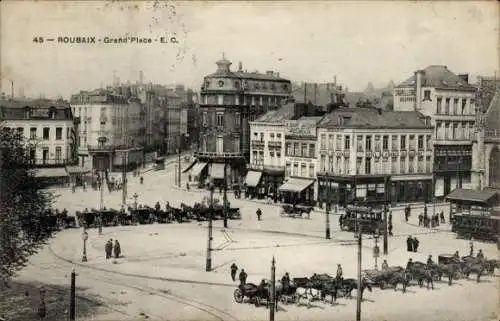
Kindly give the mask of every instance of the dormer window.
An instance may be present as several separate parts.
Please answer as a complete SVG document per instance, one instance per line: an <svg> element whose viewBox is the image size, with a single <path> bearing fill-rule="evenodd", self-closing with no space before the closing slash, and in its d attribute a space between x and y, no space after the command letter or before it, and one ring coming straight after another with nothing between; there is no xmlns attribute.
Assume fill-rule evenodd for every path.
<svg viewBox="0 0 500 321"><path fill-rule="evenodd" d="M423 101L432 101L431 98L431 91L429 90L424 90L424 96Z"/></svg>

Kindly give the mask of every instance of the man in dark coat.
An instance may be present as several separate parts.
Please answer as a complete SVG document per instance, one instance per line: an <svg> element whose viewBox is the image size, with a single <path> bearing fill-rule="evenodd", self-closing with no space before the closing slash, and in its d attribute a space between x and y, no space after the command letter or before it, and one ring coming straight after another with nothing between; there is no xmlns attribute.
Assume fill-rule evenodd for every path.
<svg viewBox="0 0 500 321"><path fill-rule="evenodd" d="M417 238L415 237L413 240L413 252L417 252L419 244L419 242Z"/></svg>
<svg viewBox="0 0 500 321"><path fill-rule="evenodd" d="M247 274L244 269L241 269L239 276L240 284L241 285L242 285L246 284Z"/></svg>
<svg viewBox="0 0 500 321"><path fill-rule="evenodd" d="M413 252L413 239L411 235L407 238L406 244L407 242L407 251L409 252Z"/></svg>
<svg viewBox="0 0 500 321"><path fill-rule="evenodd" d="M233 262L230 268L231 270L231 277L234 282L235 280L238 268L237 265Z"/></svg>
<svg viewBox="0 0 500 321"><path fill-rule="evenodd" d="M262 212L260 208L258 208L256 212L257 218L258 216L258 221L262 220L261 219Z"/></svg>
<svg viewBox="0 0 500 321"><path fill-rule="evenodd" d="M119 258L121 253L121 249L120 244L117 239L116 241L115 239L114 250L114 254L115 258Z"/></svg>
<svg viewBox="0 0 500 321"><path fill-rule="evenodd" d="M392 211L389 211L388 220L389 223L392 223Z"/></svg>
<svg viewBox="0 0 500 321"><path fill-rule="evenodd" d="M106 259L112 258L111 257L112 255L113 241L114 240L110 239L106 242L105 247Z"/></svg>
<svg viewBox="0 0 500 321"><path fill-rule="evenodd" d="M392 222L389 222L388 229L389 236L393 236L392 229L393 231L393 227Z"/></svg>
<svg viewBox="0 0 500 321"><path fill-rule="evenodd" d="M411 270L413 267L413 262L411 257L407 263L406 268L406 270Z"/></svg>

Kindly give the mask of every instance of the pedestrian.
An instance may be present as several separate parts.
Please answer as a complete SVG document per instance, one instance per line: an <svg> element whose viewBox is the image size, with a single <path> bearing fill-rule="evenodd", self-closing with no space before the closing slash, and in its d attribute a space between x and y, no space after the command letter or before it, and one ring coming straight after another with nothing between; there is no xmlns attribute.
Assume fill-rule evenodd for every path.
<svg viewBox="0 0 500 321"><path fill-rule="evenodd" d="M473 244L474 243L470 242L470 252L469 256L473 257L474 255L474 249Z"/></svg>
<svg viewBox="0 0 500 321"><path fill-rule="evenodd" d="M258 216L258 221L261 221L261 218L262 212L260 208L258 208L256 212L257 218Z"/></svg>
<svg viewBox="0 0 500 321"><path fill-rule="evenodd" d="M144 180L143 176L140 176L140 184L142 185L144 181Z"/></svg>
<svg viewBox="0 0 500 321"><path fill-rule="evenodd" d="M409 209L409 204L405 209L405 221L408 222L409 213L410 207Z"/></svg>
<svg viewBox="0 0 500 321"><path fill-rule="evenodd" d="M233 261L233 263L230 268L231 270L231 277L234 283L235 280L238 268L237 266Z"/></svg>
<svg viewBox="0 0 500 321"><path fill-rule="evenodd" d="M442 210L440 213L440 217L441 223L445 223L445 220L444 213Z"/></svg>
<svg viewBox="0 0 500 321"><path fill-rule="evenodd" d="M409 236L408 237L406 243L407 241L407 251L409 252L413 252L413 239L411 235Z"/></svg>
<svg viewBox="0 0 500 321"><path fill-rule="evenodd" d="M392 222L389 222L388 229L389 236L393 236L392 229L393 231L393 227Z"/></svg>
<svg viewBox="0 0 500 321"><path fill-rule="evenodd" d="M114 256L116 259L120 257L121 251L121 249L120 244L118 240L115 240L114 249Z"/></svg>
<svg viewBox="0 0 500 321"><path fill-rule="evenodd" d="M418 217L418 226L422 226L423 224L423 219L424 217L421 213Z"/></svg>
<svg viewBox="0 0 500 321"><path fill-rule="evenodd" d="M239 276L240 285L244 285L246 284L247 274L244 269L241 269Z"/></svg>
<svg viewBox="0 0 500 321"><path fill-rule="evenodd" d="M86 191L87 189L87 183L85 180L82 185L83 185L83 191Z"/></svg>
<svg viewBox="0 0 500 321"><path fill-rule="evenodd" d="M413 252L417 252L418 250L419 242L417 238L415 237L413 240Z"/></svg>
<svg viewBox="0 0 500 321"><path fill-rule="evenodd" d="M114 240L110 239L106 242L105 247L106 259L107 259L111 258L112 254L113 241Z"/></svg>
<svg viewBox="0 0 500 321"><path fill-rule="evenodd" d="M342 281L343 277L343 271L340 263L339 265L338 263L337 268L336 277L337 281Z"/></svg>
<svg viewBox="0 0 500 321"><path fill-rule="evenodd" d="M382 268L382 272L383 271L389 270L387 269L389 268L387 260L384 259L384 260L381 267Z"/></svg>
<svg viewBox="0 0 500 321"><path fill-rule="evenodd" d="M389 211L388 219L389 223L392 223L392 211L393 210Z"/></svg>
<svg viewBox="0 0 500 321"><path fill-rule="evenodd" d="M428 212L427 206L425 203L424 208L424 216L427 215L427 210Z"/></svg>

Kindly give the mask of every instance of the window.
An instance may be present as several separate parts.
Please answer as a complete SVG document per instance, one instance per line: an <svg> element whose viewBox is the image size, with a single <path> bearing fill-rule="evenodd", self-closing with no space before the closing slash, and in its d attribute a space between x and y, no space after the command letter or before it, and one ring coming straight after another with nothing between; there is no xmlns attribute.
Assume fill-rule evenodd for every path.
<svg viewBox="0 0 500 321"><path fill-rule="evenodd" d="M320 148L321 150L325 150L326 148L326 134L321 134L320 139Z"/></svg>
<svg viewBox="0 0 500 321"><path fill-rule="evenodd" d="M329 171L330 173L334 173L335 172L334 168L335 168L334 164L334 160L333 156L329 156ZM339 160L340 163L340 157L336 158Z"/></svg>
<svg viewBox="0 0 500 321"><path fill-rule="evenodd" d="M321 155L320 160L320 169L322 172L326 172L326 157L325 155Z"/></svg>
<svg viewBox="0 0 500 321"><path fill-rule="evenodd" d="M459 136L458 123L454 123L453 126L453 130L452 139L456 139L460 138Z"/></svg>
<svg viewBox="0 0 500 321"><path fill-rule="evenodd" d="M397 172L397 157L392 157L391 160L391 172L392 174L396 174Z"/></svg>
<svg viewBox="0 0 500 321"><path fill-rule="evenodd" d="M208 117L207 112L203 112L202 117L202 122L204 127L208 126Z"/></svg>
<svg viewBox="0 0 500 321"><path fill-rule="evenodd" d="M260 141L263 142L264 140L264 133L260 133Z"/></svg>
<svg viewBox="0 0 500 321"><path fill-rule="evenodd" d="M304 163L302 163L301 166L301 171L300 176L303 177L307 177L307 165Z"/></svg>
<svg viewBox="0 0 500 321"><path fill-rule="evenodd" d="M356 147L358 152L362 152L363 150L363 137L362 135L358 135L357 138L357 147Z"/></svg>
<svg viewBox="0 0 500 321"><path fill-rule="evenodd" d="M424 158L423 156L419 156L418 159L418 165L417 169L418 173L423 173L424 171L424 166L425 166L424 162Z"/></svg>
<svg viewBox="0 0 500 321"><path fill-rule="evenodd" d="M281 152L280 151L276 151L276 157L278 160L278 162L281 157Z"/></svg>
<svg viewBox="0 0 500 321"><path fill-rule="evenodd" d="M462 99L461 112L462 115L466 114L466 106L467 100L468 99L464 98Z"/></svg>
<svg viewBox="0 0 500 321"><path fill-rule="evenodd" d="M410 139L409 144L410 150L415 150L416 148L415 139L415 135L410 135Z"/></svg>
<svg viewBox="0 0 500 321"><path fill-rule="evenodd" d="M298 154L302 157L306 157L308 156L307 154L308 150L307 147L308 149L308 144L306 143L302 143L301 146L301 154Z"/></svg>
<svg viewBox="0 0 500 321"><path fill-rule="evenodd" d="M336 135L336 148L337 150L341 150L342 142L342 135Z"/></svg>
<svg viewBox="0 0 500 321"><path fill-rule="evenodd" d="M56 140L61 140L62 138L62 129L61 127L57 127L56 130Z"/></svg>
<svg viewBox="0 0 500 321"><path fill-rule="evenodd" d="M389 160L389 158L387 157L383 157L382 162L382 172L380 173L386 174L390 173Z"/></svg>
<svg viewBox="0 0 500 321"><path fill-rule="evenodd" d="M240 113L236 112L238 113L235 113L235 125L236 127L240 127L241 125L241 121L240 117L241 117Z"/></svg>
<svg viewBox="0 0 500 321"><path fill-rule="evenodd" d="M398 150L398 136L396 135L392 135L391 140L392 140L391 143L391 149L394 150Z"/></svg>
<svg viewBox="0 0 500 321"><path fill-rule="evenodd" d="M240 152L240 137L235 137L234 140L234 150L236 153Z"/></svg>
<svg viewBox="0 0 500 321"><path fill-rule="evenodd" d="M437 99L437 113L438 115L442 113L442 99L443 98L439 97Z"/></svg>
<svg viewBox="0 0 500 321"><path fill-rule="evenodd" d="M424 96L423 101L431 101L431 91L429 90L424 90Z"/></svg>
<svg viewBox="0 0 500 321"><path fill-rule="evenodd" d="M400 140L400 146L401 150L406 150L406 135L401 135Z"/></svg>
<svg viewBox="0 0 500 321"><path fill-rule="evenodd" d="M43 148L42 153L42 162L43 164L47 164L49 160L49 149L47 148Z"/></svg>
<svg viewBox="0 0 500 321"><path fill-rule="evenodd" d="M372 136L368 135L366 137L365 147L366 151L371 151L372 149L372 142L371 140Z"/></svg>
<svg viewBox="0 0 500 321"><path fill-rule="evenodd" d="M349 157L345 157L344 160L344 174L348 174L350 173L349 166Z"/></svg>
<svg viewBox="0 0 500 321"><path fill-rule="evenodd" d="M32 148L29 150L29 154L30 162L35 163L36 161L36 149Z"/></svg>
<svg viewBox="0 0 500 321"><path fill-rule="evenodd" d="M310 163L312 164L309 164L309 177L314 178L315 176L314 164Z"/></svg>
<svg viewBox="0 0 500 321"><path fill-rule="evenodd" d="M224 114L222 113L217 113L217 126L220 127L224 126Z"/></svg>
<svg viewBox="0 0 500 321"><path fill-rule="evenodd" d="M414 173L414 168L415 170L414 165L415 157L410 156L409 159L409 165L408 172L410 173Z"/></svg>
<svg viewBox="0 0 500 321"><path fill-rule="evenodd" d="M316 157L315 156L315 144L309 144L309 154L308 156L312 158Z"/></svg>
<svg viewBox="0 0 500 321"><path fill-rule="evenodd" d="M361 157L357 157L356 160L356 174L361 174L362 159Z"/></svg>
<svg viewBox="0 0 500 321"><path fill-rule="evenodd" d="M62 153L62 149L59 145L57 148L56 146L55 153L55 158L57 162L60 162L61 161Z"/></svg>
<svg viewBox="0 0 500 321"><path fill-rule="evenodd" d="M49 140L50 138L50 128L46 127L44 127L43 130L43 139L45 140Z"/></svg>
<svg viewBox="0 0 500 321"><path fill-rule="evenodd" d="M292 156L293 154L292 144L290 143L286 143L285 147L286 155L287 156Z"/></svg>
<svg viewBox="0 0 500 321"><path fill-rule="evenodd" d="M344 150L349 150L350 148L350 137L349 135L345 135L344 148Z"/></svg>
<svg viewBox="0 0 500 321"><path fill-rule="evenodd" d="M380 151L381 149L381 144L380 135L376 135L375 138L375 151Z"/></svg>
<svg viewBox="0 0 500 321"><path fill-rule="evenodd" d="M294 143L294 154L292 155L299 156L300 156L300 144L298 143Z"/></svg>
<svg viewBox="0 0 500 321"><path fill-rule="evenodd" d="M400 173L403 174L406 172L406 160L404 156L401 156L400 159Z"/></svg>
<svg viewBox="0 0 500 321"><path fill-rule="evenodd" d="M292 172L292 170L291 163L289 162L287 162L285 166L285 174L287 177L291 176Z"/></svg>
<svg viewBox="0 0 500 321"><path fill-rule="evenodd" d="M273 152L275 151L270 151L269 154L270 158L274 158L275 153Z"/></svg>
<svg viewBox="0 0 500 321"><path fill-rule="evenodd" d="M419 135L418 138L418 150L423 150L424 148L424 137L423 135Z"/></svg>
<svg viewBox="0 0 500 321"><path fill-rule="evenodd" d="M445 123L445 137L443 138L448 139L449 139L450 129L450 123Z"/></svg>
<svg viewBox="0 0 500 321"><path fill-rule="evenodd" d="M381 158L377 157L374 159L374 163L373 174L378 174L382 173L380 171L380 159Z"/></svg>
<svg viewBox="0 0 500 321"><path fill-rule="evenodd" d="M446 98L445 103L445 113L447 116L450 112L450 98Z"/></svg>
<svg viewBox="0 0 500 321"><path fill-rule="evenodd" d="M330 134L328 139L328 143L329 145L328 149L333 151L334 149L334 142L335 144L334 135L332 134Z"/></svg>
<svg viewBox="0 0 500 321"><path fill-rule="evenodd" d="M22 137L24 136L24 128L22 127L18 127L17 130L18 135Z"/></svg>
<svg viewBox="0 0 500 321"><path fill-rule="evenodd" d="M426 148L427 150L431 150L432 148L431 139L431 135L427 135L426 138Z"/></svg>
<svg viewBox="0 0 500 321"><path fill-rule="evenodd" d="M371 158L366 158L365 161L365 174L371 174Z"/></svg>
<svg viewBox="0 0 500 321"><path fill-rule="evenodd" d="M383 138L383 150L386 151L387 151L389 146L388 145L389 137L388 135L384 135Z"/></svg>
<svg viewBox="0 0 500 321"><path fill-rule="evenodd" d="M453 108L453 113L454 115L458 115L458 103L459 99L457 98L454 99Z"/></svg>
<svg viewBox="0 0 500 321"><path fill-rule="evenodd" d="M277 139L281 139L281 133L277 133L276 135Z"/></svg>
<svg viewBox="0 0 500 321"><path fill-rule="evenodd" d="M426 172L432 172L432 169L431 156L426 156Z"/></svg>

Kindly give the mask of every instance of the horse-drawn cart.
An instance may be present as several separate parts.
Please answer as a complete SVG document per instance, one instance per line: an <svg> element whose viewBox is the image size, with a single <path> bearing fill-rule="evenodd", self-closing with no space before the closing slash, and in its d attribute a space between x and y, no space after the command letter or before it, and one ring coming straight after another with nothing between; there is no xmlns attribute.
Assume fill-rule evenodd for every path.
<svg viewBox="0 0 500 321"><path fill-rule="evenodd" d="M258 307L264 301L269 301L269 294L267 289L261 289L256 285L252 283L246 283L248 284L239 285L237 289L236 288L233 294L234 298L237 303L243 303L245 296L251 302L252 302Z"/></svg>
<svg viewBox="0 0 500 321"><path fill-rule="evenodd" d="M394 274L398 272L402 272L404 269L398 266L393 266L385 270L381 270L369 269L363 271L363 277L372 284L379 287L380 289L384 289L387 285Z"/></svg>
<svg viewBox="0 0 500 321"><path fill-rule="evenodd" d="M310 206L298 205L284 204L282 205L281 214L282 216L286 216L294 218L300 217L301 219L303 214L307 214L309 216L310 212L312 211L312 207Z"/></svg>

